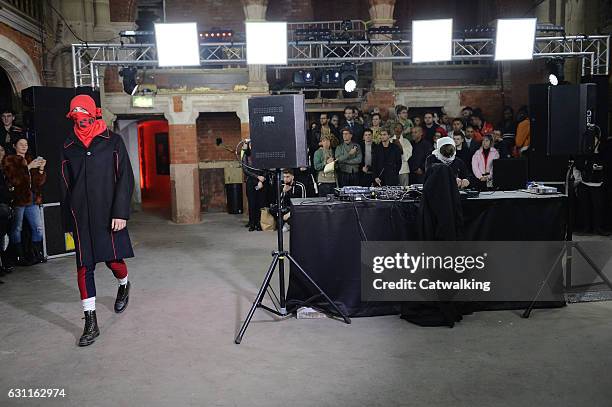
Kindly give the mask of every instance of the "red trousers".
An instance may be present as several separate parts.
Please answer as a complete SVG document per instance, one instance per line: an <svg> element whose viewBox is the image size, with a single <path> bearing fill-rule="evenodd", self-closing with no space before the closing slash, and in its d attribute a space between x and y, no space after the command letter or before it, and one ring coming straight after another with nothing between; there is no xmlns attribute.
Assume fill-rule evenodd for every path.
<svg viewBox="0 0 612 407"><path fill-rule="evenodd" d="M78 283L81 299L85 299L96 296L96 292L94 276L95 264L94 265L78 267L77 270ZM114 276L118 279L125 278L128 274L127 266L122 258L117 260L109 261L104 264L112 271Z"/></svg>

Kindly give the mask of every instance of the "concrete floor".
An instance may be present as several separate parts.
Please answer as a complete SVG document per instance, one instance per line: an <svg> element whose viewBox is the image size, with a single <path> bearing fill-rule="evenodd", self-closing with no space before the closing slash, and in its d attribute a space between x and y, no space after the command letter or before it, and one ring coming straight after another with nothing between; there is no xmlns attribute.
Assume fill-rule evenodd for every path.
<svg viewBox="0 0 612 407"><path fill-rule="evenodd" d="M276 320L259 309L240 347L232 340L257 291L270 259L269 253L275 242L274 232L247 233L240 217L223 214L206 214L200 226L176 226L151 214L137 213L129 223L137 257L128 262L133 289L129 309L120 316L112 312L117 282L103 265L97 270L98 312L101 334L96 343L86 349L75 346L83 325L73 257L13 272L0 287L0 405L117 406L536 406L612 406L610 379L612 339L611 302L574 304L562 309L536 310L530 320L522 320L514 311L485 312L466 317L456 328L419 328L394 316L354 319L351 326L331 320ZM65 388L65 399L8 399L7 394L10 388Z"/></svg>

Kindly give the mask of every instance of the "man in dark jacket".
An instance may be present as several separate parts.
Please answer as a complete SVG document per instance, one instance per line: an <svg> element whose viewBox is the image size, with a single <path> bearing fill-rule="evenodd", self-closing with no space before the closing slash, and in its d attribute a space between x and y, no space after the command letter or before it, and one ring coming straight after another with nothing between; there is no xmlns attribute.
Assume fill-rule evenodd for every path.
<svg viewBox="0 0 612 407"><path fill-rule="evenodd" d="M423 129L417 125L411 130L412 136L412 142L413 148L412 155L408 161L410 172L410 184L424 184L425 164L426 158L430 155L433 150L433 144L423 138Z"/></svg>
<svg viewBox="0 0 612 407"><path fill-rule="evenodd" d="M105 262L118 280L119 286L114 308L116 313L122 313L128 305L130 286L127 269L124 259L134 257L132 246L126 225L130 216L131 200L134 187L134 179L131 164L124 144L120 136L109 131L101 117L101 109L96 107L94 100L86 95L79 95L72 99L67 117L74 121L74 129L64 142L61 161L62 189L63 194L62 207L69 212L70 226L75 236L78 283L85 316L85 328L78 344L82 346L91 345L99 334L95 309L95 299L96 293L94 273L96 263Z"/></svg>
<svg viewBox="0 0 612 407"><path fill-rule="evenodd" d="M261 209L265 207L267 187L269 184L263 170L256 169L252 166L251 151L251 146L250 141L246 141L243 145L242 152L242 167L245 177L246 190L249 214L249 220L247 225L249 232L256 231L262 231L261 222Z"/></svg>
<svg viewBox="0 0 612 407"><path fill-rule="evenodd" d="M362 124L355 120L355 110L352 106L347 106L344 110L344 119L345 117L343 128L348 128L353 136L352 135L352 140L354 143L361 144L363 141L363 136L364 128Z"/></svg>
<svg viewBox="0 0 612 407"><path fill-rule="evenodd" d="M13 111L9 109L4 109L1 114L2 121L2 125L3 125L0 129L0 144L4 149L6 154L15 154L14 144L18 137L23 135L23 131L19 126L14 125L15 115Z"/></svg>
<svg viewBox="0 0 612 407"><path fill-rule="evenodd" d="M399 173L402 163L402 152L398 146L394 143L391 143L387 129L382 129L380 133L381 143L374 148L374 165L373 172L375 179L375 184L379 186L395 186L399 185Z"/></svg>

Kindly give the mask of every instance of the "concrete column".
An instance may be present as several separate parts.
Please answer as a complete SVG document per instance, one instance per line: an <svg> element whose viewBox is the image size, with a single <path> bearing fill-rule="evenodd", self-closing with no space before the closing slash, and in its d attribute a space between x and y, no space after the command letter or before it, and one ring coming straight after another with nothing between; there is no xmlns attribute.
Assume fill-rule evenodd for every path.
<svg viewBox="0 0 612 407"><path fill-rule="evenodd" d="M109 29L111 24L110 17L110 9L109 0L94 0L95 27L96 30L105 30Z"/></svg>
<svg viewBox="0 0 612 407"><path fill-rule="evenodd" d="M65 19L69 22L72 29L83 39L89 41L93 39L94 15L93 0L61 0L61 11ZM69 42L74 42L73 37L69 30L66 30L66 34L67 38L71 38Z"/></svg>
<svg viewBox="0 0 612 407"><path fill-rule="evenodd" d="M392 26L394 23L393 17L395 0L369 0L369 12L372 24L373 27L386 26ZM373 62L373 81L372 86L375 91L391 91L395 89L395 84L393 77L392 62ZM372 39L379 39L375 37Z"/></svg>
<svg viewBox="0 0 612 407"><path fill-rule="evenodd" d="M267 93L269 90L266 74L266 65L248 65L249 80L247 84L248 89L250 92L263 93ZM243 7L245 18L245 22L258 22L265 21L268 2L268 0L242 0Z"/></svg>
<svg viewBox="0 0 612 407"><path fill-rule="evenodd" d="M241 123L241 138L244 139L249 138L250 132L249 124L248 105L248 100L245 99L242 103L241 109L237 110L236 113Z"/></svg>
<svg viewBox="0 0 612 407"><path fill-rule="evenodd" d="M195 224L200 222L200 188L198 162L198 152L196 122L199 112L194 110L191 99L186 96L173 96L169 103L168 111L164 114L169 124L170 173L172 210L172 221L181 224Z"/></svg>
<svg viewBox="0 0 612 407"><path fill-rule="evenodd" d="M543 23L541 24L550 23L554 23L550 17L550 0L545 0L539 4L538 5L535 10L535 16L537 19L538 23Z"/></svg>
<svg viewBox="0 0 612 407"><path fill-rule="evenodd" d="M583 0L565 0L565 27L567 35L572 35L585 34L585 16L586 2ZM579 79L581 74L581 59L575 58L565 59L565 80L574 83L579 83Z"/></svg>

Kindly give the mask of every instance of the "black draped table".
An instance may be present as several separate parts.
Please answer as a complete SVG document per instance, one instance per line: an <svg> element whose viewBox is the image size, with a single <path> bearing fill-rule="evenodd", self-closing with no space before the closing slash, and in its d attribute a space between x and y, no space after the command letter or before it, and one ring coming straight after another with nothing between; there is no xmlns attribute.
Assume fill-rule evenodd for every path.
<svg viewBox="0 0 612 407"><path fill-rule="evenodd" d="M362 241L391 241L418 240L417 217L419 201L385 201L329 202L324 198L292 199L290 239L290 252L312 278L337 304L351 316L371 316L397 313L397 304L382 302L361 302L360 283L360 247ZM465 240L483 241L564 241L567 218L567 197L562 195L536 195L518 191L481 193L479 197L463 200ZM298 304L312 296L315 292L291 271L288 286L287 299L289 304Z"/></svg>

